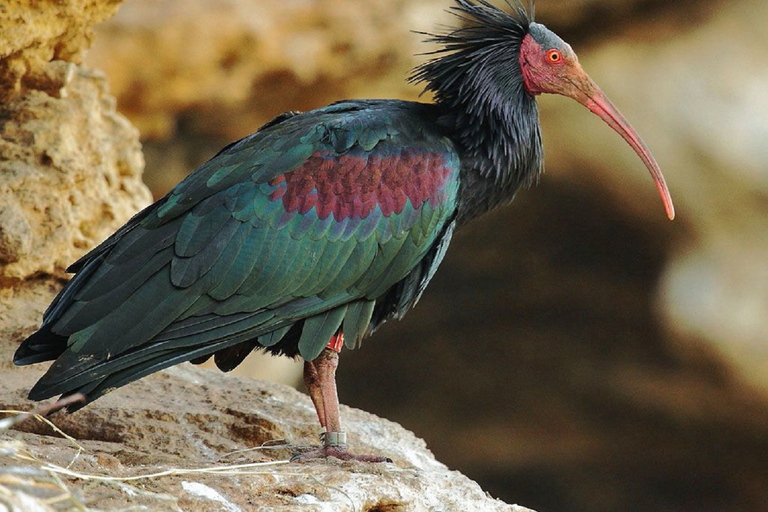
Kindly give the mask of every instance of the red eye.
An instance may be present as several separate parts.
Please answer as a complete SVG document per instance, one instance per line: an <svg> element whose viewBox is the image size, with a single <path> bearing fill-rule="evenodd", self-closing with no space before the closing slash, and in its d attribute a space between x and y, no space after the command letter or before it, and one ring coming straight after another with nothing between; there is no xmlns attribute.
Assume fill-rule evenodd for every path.
<svg viewBox="0 0 768 512"><path fill-rule="evenodd" d="M562 55L560 51L555 49L551 49L547 51L546 56L548 62L553 63L560 63L562 60Z"/></svg>

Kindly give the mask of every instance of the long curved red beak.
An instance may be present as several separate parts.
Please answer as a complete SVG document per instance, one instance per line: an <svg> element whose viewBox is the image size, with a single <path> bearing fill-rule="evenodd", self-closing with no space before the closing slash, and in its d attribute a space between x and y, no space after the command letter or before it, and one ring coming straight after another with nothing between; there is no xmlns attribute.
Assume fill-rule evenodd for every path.
<svg viewBox="0 0 768 512"><path fill-rule="evenodd" d="M658 164L648 148L626 119L594 82L583 71L577 80L569 80L573 86L568 88L565 94L579 102L601 118L612 128L621 135L624 140L629 144L646 165L654 181L663 202L667 215L670 220L674 219L675 215L674 205L663 175Z"/></svg>

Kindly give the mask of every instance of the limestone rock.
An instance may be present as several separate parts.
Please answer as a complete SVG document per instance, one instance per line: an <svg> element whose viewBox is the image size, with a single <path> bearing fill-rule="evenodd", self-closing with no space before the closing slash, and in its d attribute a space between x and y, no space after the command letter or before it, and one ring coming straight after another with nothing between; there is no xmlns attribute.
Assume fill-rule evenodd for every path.
<svg viewBox="0 0 768 512"><path fill-rule="evenodd" d="M66 2L54 0L44 0L33 2L13 0L0 5L0 13L2 20L2 31L0 31L0 100L4 101L20 92L24 88L38 89L35 83L37 74L44 73L49 62L56 60L79 63L82 57L82 53L90 43L93 25L107 18L113 14L122 0L109 0L101 1L77 0Z"/></svg>
<svg viewBox="0 0 768 512"><path fill-rule="evenodd" d="M54 61L45 68L45 74L38 77L37 89L28 91L4 104L0 114L0 255L0 276L22 279L40 272L58 273L117 228L151 199L140 179L143 161L137 132L126 119L116 112L113 98L107 93L105 80L99 73L62 61Z"/></svg>
<svg viewBox="0 0 768 512"><path fill-rule="evenodd" d="M90 42L93 25L113 14L120 2L112 0L101 2L36 2L34 6L26 2L9 2L0 7L3 15L0 32L0 206L0 278L23 279L38 273L61 274L63 269L99 242L149 201L150 197L140 178L144 164L136 129L115 110L115 100L108 94L105 80L101 74L79 65L83 52Z"/></svg>
<svg viewBox="0 0 768 512"><path fill-rule="evenodd" d="M78 500L93 508L110 510L141 506L154 510L273 510L396 511L460 510L525 512L529 509L505 504L488 496L475 482L437 462L421 440L398 425L359 410L341 407L351 445L361 453L385 453L394 460L393 465L335 461L288 463L294 447L317 443L317 420L309 398L289 387L203 370L184 365L151 376L103 398L71 415L57 414L51 419L83 448L81 453L74 442L54 435L49 426L31 419L17 426L15 431L0 432L0 462L5 473L18 475L10 488L17 493L50 499L40 484L46 477L44 466L55 465L74 473L117 478L114 482L81 479L61 473L66 488L56 490L63 500ZM27 409L29 405L22 396L40 375L39 369L16 369L13 381L0 381L0 409ZM171 474L135 480L119 479L165 471ZM10 356L7 342L1 351L4 360ZM21 460L21 450L35 460ZM234 465L259 463L239 470Z"/></svg>

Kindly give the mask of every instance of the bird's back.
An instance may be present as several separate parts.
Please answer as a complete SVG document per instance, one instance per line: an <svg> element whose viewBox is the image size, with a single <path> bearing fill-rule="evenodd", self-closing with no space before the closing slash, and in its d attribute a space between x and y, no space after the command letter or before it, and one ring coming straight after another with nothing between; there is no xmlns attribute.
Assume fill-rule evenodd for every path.
<svg viewBox="0 0 768 512"><path fill-rule="evenodd" d="M188 360L201 361L215 353L217 364L225 371L235 367L254 347L313 360L336 332L343 331L349 346L357 346L362 337L390 316L400 316L416 302L440 261L452 234L459 183L459 160L453 143L437 131L435 106L409 102L380 100L341 102L319 110L281 115L257 132L225 148L156 203L141 212L107 240L69 268L76 273L45 313L42 327L19 347L14 360L18 364L57 360L29 394L32 399L82 392L92 401L105 392L163 368Z"/></svg>

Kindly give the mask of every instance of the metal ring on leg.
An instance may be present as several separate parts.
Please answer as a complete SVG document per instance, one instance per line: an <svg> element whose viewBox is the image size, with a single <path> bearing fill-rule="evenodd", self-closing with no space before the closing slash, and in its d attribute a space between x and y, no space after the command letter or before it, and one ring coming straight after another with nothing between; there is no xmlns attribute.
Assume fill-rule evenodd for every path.
<svg viewBox="0 0 768 512"><path fill-rule="evenodd" d="M334 447L346 447L347 443L347 439L346 432L325 432L321 434L321 439L325 447L333 446Z"/></svg>

